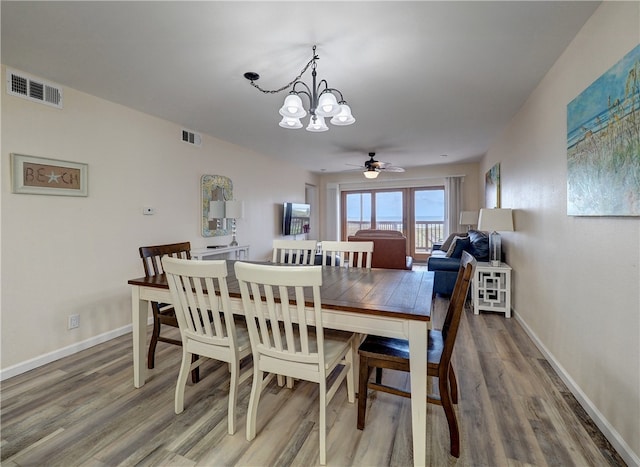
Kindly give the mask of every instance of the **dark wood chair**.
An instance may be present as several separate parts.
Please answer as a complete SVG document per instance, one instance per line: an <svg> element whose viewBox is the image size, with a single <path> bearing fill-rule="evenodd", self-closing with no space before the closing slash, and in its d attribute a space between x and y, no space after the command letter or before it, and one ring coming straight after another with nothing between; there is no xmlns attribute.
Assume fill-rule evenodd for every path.
<svg viewBox="0 0 640 467"><path fill-rule="evenodd" d="M143 261L145 276L153 276L165 273L162 267L161 258L165 255L176 258L187 259L191 259L190 250L190 242L179 243L139 247L140 256ZM155 352L158 342L163 342L179 346L182 346L182 340L161 336L161 329L162 325L167 325L172 327L179 328L173 305L155 302L151 302L153 317L153 330L148 352L148 360L147 364L149 369L154 368L155 360ZM192 372L192 381L196 384L199 380L199 368L195 368ZM193 361L198 360L195 354Z"/></svg>
<svg viewBox="0 0 640 467"><path fill-rule="evenodd" d="M464 252L442 330L429 330L427 354L429 376L438 378L439 396L429 394L427 402L443 406L448 423L450 438L450 452L455 457L459 457L459 430L453 405L458 403L458 391L455 373L451 364L451 358L460 321L476 262L472 255ZM408 341L401 339L368 336L359 347L360 362L357 429L364 429L368 388L410 398L412 393L382 384L382 368L410 372L409 348ZM375 382L369 380L370 368L376 368Z"/></svg>

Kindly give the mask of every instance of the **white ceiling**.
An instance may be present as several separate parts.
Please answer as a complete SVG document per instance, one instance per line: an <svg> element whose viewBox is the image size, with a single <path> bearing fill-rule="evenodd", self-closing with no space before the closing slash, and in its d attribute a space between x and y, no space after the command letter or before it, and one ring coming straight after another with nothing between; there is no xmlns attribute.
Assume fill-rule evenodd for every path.
<svg viewBox="0 0 640 467"><path fill-rule="evenodd" d="M376 159L407 167L478 160L504 128L600 2L577 1L417 2L240 2L13 2L1 1L2 64L171 121L192 130L211 135L312 170L333 172L354 169L347 164L363 164L369 151L377 151ZM313 44L318 44L318 77L341 91L356 117L356 124L319 133L280 128L278 111L286 94L261 94L242 76L247 70L260 73L260 86L275 89L291 81L311 58ZM310 84L310 70L303 79Z"/></svg>

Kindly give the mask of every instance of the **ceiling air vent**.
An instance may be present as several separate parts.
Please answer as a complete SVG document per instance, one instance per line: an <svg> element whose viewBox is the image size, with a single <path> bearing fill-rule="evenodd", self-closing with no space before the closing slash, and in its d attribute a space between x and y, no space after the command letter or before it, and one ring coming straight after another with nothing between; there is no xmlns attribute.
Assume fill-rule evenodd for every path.
<svg viewBox="0 0 640 467"><path fill-rule="evenodd" d="M16 96L32 101L41 103L61 109L63 108L63 92L61 86L27 75L27 74L7 69L6 73L7 85L7 93Z"/></svg>
<svg viewBox="0 0 640 467"><path fill-rule="evenodd" d="M182 131L182 141L191 144L198 146L201 146L202 142L201 135L192 131L184 129Z"/></svg>

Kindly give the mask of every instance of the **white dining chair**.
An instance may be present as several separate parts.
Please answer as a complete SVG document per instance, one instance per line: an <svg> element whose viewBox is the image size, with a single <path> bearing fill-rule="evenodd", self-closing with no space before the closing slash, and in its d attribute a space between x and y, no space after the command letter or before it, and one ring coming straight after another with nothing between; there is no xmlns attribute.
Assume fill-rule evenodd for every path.
<svg viewBox="0 0 640 467"><path fill-rule="evenodd" d="M228 406L228 434L235 434L235 411L238 386L252 375L250 368L240 371L240 361L251 354L251 344L245 322L239 320L235 322L231 310L227 285L227 269L225 260L210 261L198 261L172 258L165 255L162 263L168 282L181 336L183 353L175 394L175 413L178 414L184 411L184 395L188 373L201 364L205 358L200 358L191 364L193 354L227 362L231 373Z"/></svg>
<svg viewBox="0 0 640 467"><path fill-rule="evenodd" d="M326 464L326 412L328 404L336 393L341 383L346 379L348 402L355 402L354 356L356 349L354 334L342 331L325 330L323 326L320 287L322 283L322 266L305 266L287 267L236 262L235 271L239 284L253 352L254 373L247 417L247 440L255 439L258 404L262 390L276 374L319 384L319 438L320 464ZM327 379L339 365L343 365L334 378Z"/></svg>
<svg viewBox="0 0 640 467"><path fill-rule="evenodd" d="M323 241L321 244L323 259L323 264L334 266L338 265L348 267L365 268L370 269L371 267L374 243L372 241L356 242L334 241Z"/></svg>
<svg viewBox="0 0 640 467"><path fill-rule="evenodd" d="M273 245L272 263L291 264L313 265L315 260L315 254L317 246L317 240L297 240L273 239Z"/></svg>

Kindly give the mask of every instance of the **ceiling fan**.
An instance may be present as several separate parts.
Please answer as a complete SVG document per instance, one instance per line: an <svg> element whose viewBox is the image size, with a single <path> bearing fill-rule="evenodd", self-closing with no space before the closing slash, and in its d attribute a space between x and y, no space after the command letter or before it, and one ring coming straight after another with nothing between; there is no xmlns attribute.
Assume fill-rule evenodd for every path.
<svg viewBox="0 0 640 467"><path fill-rule="evenodd" d="M381 172L397 172L395 173L405 172L405 168L394 166L387 162L376 161L374 158L375 156L375 152L371 152L367 155L369 155L370 159L364 162L364 166L365 170L363 173L366 178L373 179L377 178L378 174Z"/></svg>

